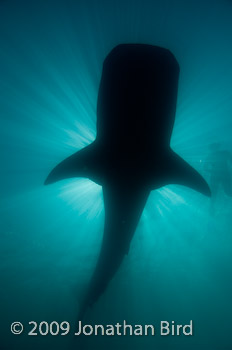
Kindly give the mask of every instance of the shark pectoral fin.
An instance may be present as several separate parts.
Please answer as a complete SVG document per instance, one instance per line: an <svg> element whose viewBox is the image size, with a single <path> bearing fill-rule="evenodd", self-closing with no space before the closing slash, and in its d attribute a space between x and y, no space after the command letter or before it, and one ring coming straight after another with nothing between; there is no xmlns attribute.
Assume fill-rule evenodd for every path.
<svg viewBox="0 0 232 350"><path fill-rule="evenodd" d="M97 148L94 143L88 146L72 155L64 160L55 167L50 173L45 181L45 185L51 184L64 179L76 177L84 177L89 178L98 183L99 183L98 179L99 175L96 164L96 159L98 159L98 152Z"/></svg>
<svg viewBox="0 0 232 350"><path fill-rule="evenodd" d="M171 155L169 157L168 163L168 167L167 171L170 178L170 183L183 185L191 188L207 196L211 196L211 191L207 183L201 175L192 167L184 160L175 153L176 152L171 151Z"/></svg>
<svg viewBox="0 0 232 350"><path fill-rule="evenodd" d="M128 253L131 241L150 192L148 190L136 188L128 188L128 186L111 186L103 186L103 190L105 209L105 224L102 245L96 267L91 279L87 294L83 303L81 306L79 317L83 317L87 308L97 301L100 296L105 290L108 284L115 274L123 261L124 256Z"/></svg>

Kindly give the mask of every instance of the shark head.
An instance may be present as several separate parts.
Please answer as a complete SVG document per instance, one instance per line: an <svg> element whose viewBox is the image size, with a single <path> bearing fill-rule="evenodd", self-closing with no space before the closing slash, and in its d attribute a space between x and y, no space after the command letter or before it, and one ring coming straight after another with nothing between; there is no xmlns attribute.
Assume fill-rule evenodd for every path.
<svg viewBox="0 0 232 350"><path fill-rule="evenodd" d="M128 147L139 145L140 152L156 152L157 149L169 147L171 135L175 118L177 94L178 89L179 67L178 63L174 56L169 50L155 46L140 44L121 44L116 47L109 53L104 62L98 97L97 120L97 140L103 143L112 145L113 142L118 145L123 144L125 152Z"/></svg>

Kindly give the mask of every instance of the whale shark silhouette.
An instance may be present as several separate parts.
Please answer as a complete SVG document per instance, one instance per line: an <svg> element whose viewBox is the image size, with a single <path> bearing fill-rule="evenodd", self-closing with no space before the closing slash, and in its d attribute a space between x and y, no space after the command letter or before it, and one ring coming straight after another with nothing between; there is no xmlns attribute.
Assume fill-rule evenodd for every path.
<svg viewBox="0 0 232 350"><path fill-rule="evenodd" d="M86 177L102 186L105 211L105 222L103 240L98 261L90 282L88 290L80 307L79 320L83 317L87 309L95 303L103 292L118 269L124 257L128 253L130 244L146 202L151 191L169 184L178 184L187 186L205 195L210 197L210 188L200 174L174 152L169 146L175 118L179 72L179 65L173 54L169 50L156 46L141 44L122 44L117 46L109 53L104 62L98 97L97 112L97 135L94 142L66 159L56 166L47 177L45 184L50 184L63 179L74 177Z"/></svg>

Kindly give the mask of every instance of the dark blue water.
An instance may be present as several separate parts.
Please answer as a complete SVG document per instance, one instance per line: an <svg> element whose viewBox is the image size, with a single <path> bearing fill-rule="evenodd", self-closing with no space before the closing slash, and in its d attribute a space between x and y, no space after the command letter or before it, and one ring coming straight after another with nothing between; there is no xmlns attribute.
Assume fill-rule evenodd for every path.
<svg viewBox="0 0 232 350"><path fill-rule="evenodd" d="M232 108L232 45L232 2L211 0L107 1L70 1L23 1L0 0L0 249L1 259L0 272L1 350L30 349L170 349L231 349L232 230L232 200L219 188L212 213L209 199L187 188L171 185L151 193L134 237L129 254L105 293L87 316L86 323L113 324L125 320L131 324L159 324L161 320L175 321L178 325L194 321L194 336L136 336L88 337L82 342L75 342L70 334L66 336L29 336L28 321L67 322L75 324L81 294L88 282L96 262L101 242L104 223L104 211L101 187L85 179L68 180L46 187L42 185L50 170L60 161L93 141L96 134L96 105L103 60L113 47L121 43L144 43L162 46L171 50L177 58L181 68L176 118L171 147L210 181L210 175L205 169L210 144L218 141L223 149L231 150ZM23 322L26 330L20 335L11 335L10 324L15 321Z"/></svg>

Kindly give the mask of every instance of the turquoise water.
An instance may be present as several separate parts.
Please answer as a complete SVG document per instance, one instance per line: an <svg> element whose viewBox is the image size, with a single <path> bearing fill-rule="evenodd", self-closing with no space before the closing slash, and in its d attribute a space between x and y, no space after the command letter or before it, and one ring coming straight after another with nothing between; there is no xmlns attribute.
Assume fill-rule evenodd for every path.
<svg viewBox="0 0 232 350"><path fill-rule="evenodd" d="M232 3L228 1L145 1L21 1L1 0L0 5L0 247L1 261L0 270L1 350L32 349L120 349L231 349L231 340L232 238L232 200L220 189L215 206L214 215L210 215L210 200L187 188L171 185L151 193L134 237L129 254L105 293L87 315L86 323L111 324L125 320L131 324L158 324L162 320L184 324L194 321L194 336L140 337L86 337L84 344L73 341L72 336L28 336L28 321L67 321L75 325L81 295L91 275L99 253L104 223L104 211L101 187L85 179L68 180L46 187L42 185L50 170L60 161L93 141L96 134L96 104L103 59L113 47L121 43L147 43L168 48L175 54L181 69L176 117L171 147L209 180L203 166L212 142L220 142L223 148L231 150L232 104L232 50L231 45L232 23ZM13 336L10 331L10 324L15 321L23 322L25 329L23 334Z"/></svg>

